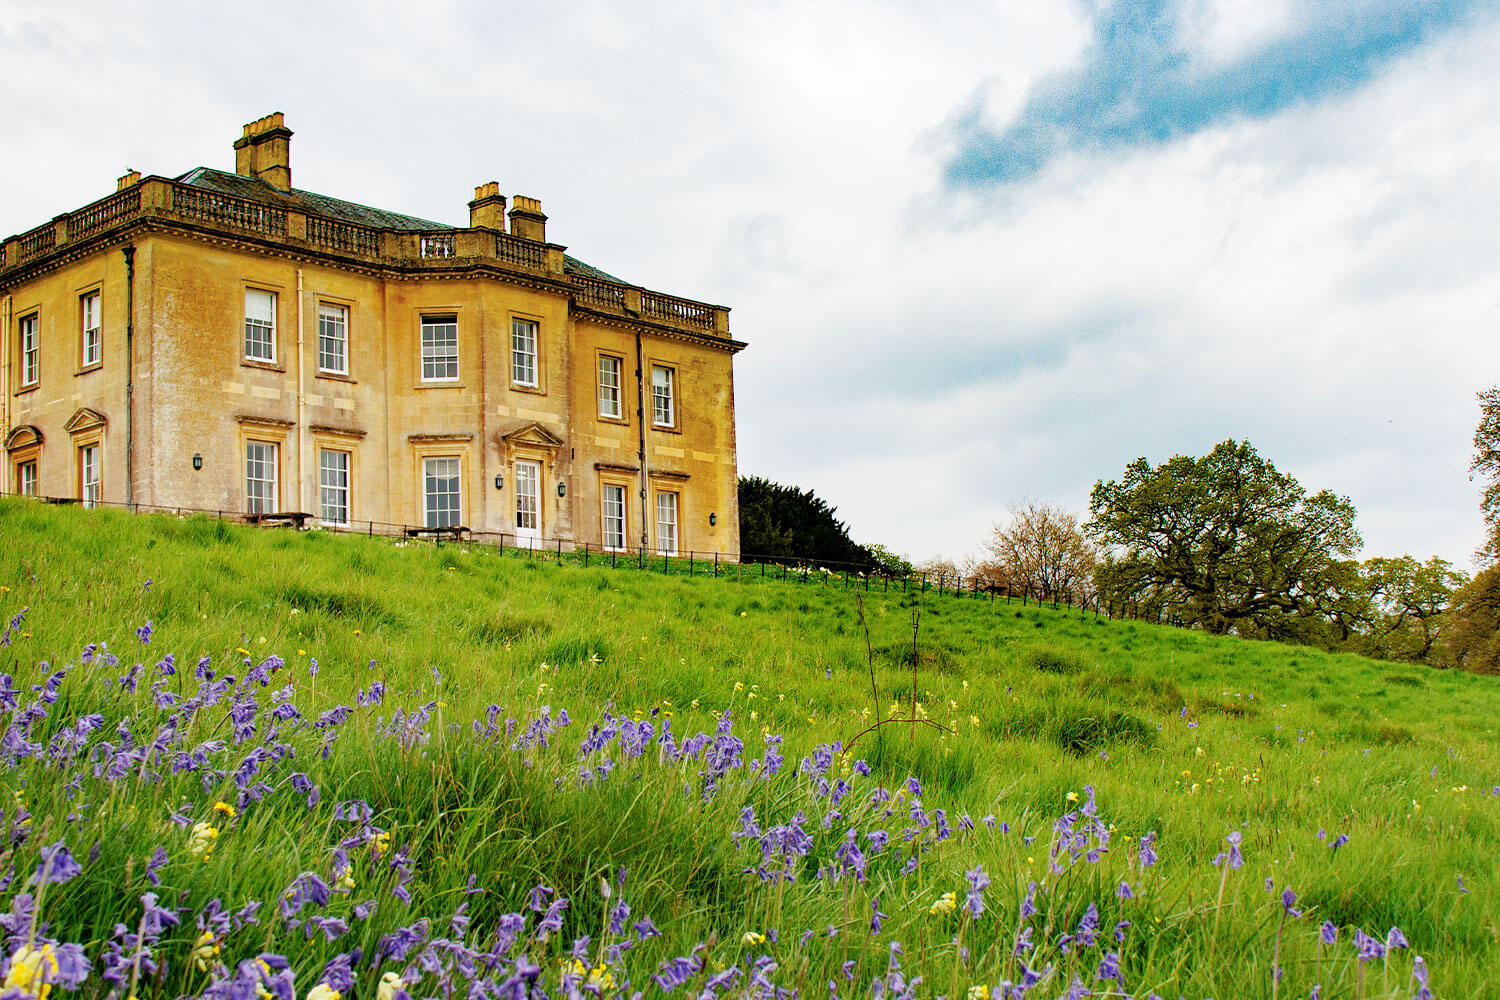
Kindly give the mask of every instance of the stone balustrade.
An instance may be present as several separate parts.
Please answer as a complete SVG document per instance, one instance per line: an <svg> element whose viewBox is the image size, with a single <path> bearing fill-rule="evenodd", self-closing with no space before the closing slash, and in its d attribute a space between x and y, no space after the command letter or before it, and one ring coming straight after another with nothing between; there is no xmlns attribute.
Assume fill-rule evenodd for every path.
<svg viewBox="0 0 1500 1000"><path fill-rule="evenodd" d="M724 308L583 275L566 274L563 247L485 228L414 231L379 229L229 195L159 177L148 177L90 205L0 243L0 278L9 270L25 267L88 240L103 237L144 220L159 220L285 245L289 250L320 253L370 264L391 263L417 270L485 266L575 286L574 299L584 309L638 319L714 337L728 338L728 314Z"/></svg>

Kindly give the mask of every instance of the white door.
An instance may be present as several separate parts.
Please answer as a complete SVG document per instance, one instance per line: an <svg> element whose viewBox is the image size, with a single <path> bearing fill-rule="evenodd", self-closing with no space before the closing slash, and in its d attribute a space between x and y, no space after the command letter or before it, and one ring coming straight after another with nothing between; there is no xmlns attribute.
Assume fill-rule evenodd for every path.
<svg viewBox="0 0 1500 1000"><path fill-rule="evenodd" d="M516 524L517 545L533 547L539 544L541 537L541 496L540 492L541 470L540 463L528 461L516 461L515 466Z"/></svg>

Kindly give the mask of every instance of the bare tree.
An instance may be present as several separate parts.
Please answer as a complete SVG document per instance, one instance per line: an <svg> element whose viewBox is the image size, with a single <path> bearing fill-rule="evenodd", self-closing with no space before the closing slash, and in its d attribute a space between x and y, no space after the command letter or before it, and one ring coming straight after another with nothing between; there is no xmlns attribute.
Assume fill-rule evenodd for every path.
<svg viewBox="0 0 1500 1000"><path fill-rule="evenodd" d="M1058 506L1030 501L1010 508L1011 520L1005 525L996 524L986 547L989 558L982 563L985 568L984 576L1002 581L1017 593L1026 592L1038 597L1072 596L1076 600L1092 593L1092 573L1100 555L1097 547L1084 533L1077 516Z"/></svg>

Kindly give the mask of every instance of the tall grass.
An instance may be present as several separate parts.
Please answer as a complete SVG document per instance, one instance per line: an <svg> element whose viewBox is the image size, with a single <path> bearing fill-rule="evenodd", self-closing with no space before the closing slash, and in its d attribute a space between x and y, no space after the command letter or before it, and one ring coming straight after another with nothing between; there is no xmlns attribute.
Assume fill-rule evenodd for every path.
<svg viewBox="0 0 1500 1000"><path fill-rule="evenodd" d="M1495 855L1500 839L1494 728L1499 703L1492 680L965 596L859 591L819 577L783 582L754 568L707 577L571 564L488 549L244 528L215 521L62 510L0 500L0 628L26 608L0 649L0 673L12 677L4 767L9 966L29 940L80 944L92 967L84 993L127 992L103 977L114 947L142 995L214 994L250 977L274 992L280 970L257 955L284 955L299 998L322 980L373 997L387 972L415 997L519 981L532 962L548 992L662 991L652 976L694 968L680 991L728 995L778 988L861 997L879 991L955 996L1042 974L1030 995L1054 997L1068 990L1232 997L1415 995L1418 953L1439 996L1495 996ZM77 877L40 888L43 849L61 842L82 864ZM145 892L180 919L139 948ZM306 872L334 888L326 903L280 906ZM1359 957L1355 930L1386 943L1394 926L1411 946ZM537 927L557 898L568 900L560 928L544 935ZM212 850L194 852L196 823L216 829ZM256 915L218 919L213 899L230 914L258 900ZM1148 834L1159 863L1143 865L1141 839ZM93 712L99 725L62 748ZM1021 917L1030 884L1036 915Z"/></svg>

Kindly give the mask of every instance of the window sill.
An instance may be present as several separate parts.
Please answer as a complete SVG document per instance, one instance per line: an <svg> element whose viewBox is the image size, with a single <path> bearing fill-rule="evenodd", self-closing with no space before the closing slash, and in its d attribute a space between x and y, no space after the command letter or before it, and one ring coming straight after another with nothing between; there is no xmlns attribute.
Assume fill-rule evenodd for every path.
<svg viewBox="0 0 1500 1000"><path fill-rule="evenodd" d="M459 380L423 380L415 384L414 388L419 390L434 389L466 389L466 384Z"/></svg>
<svg viewBox="0 0 1500 1000"><path fill-rule="evenodd" d="M597 418L599 422L616 426L629 427L629 419L622 417L615 417L599 414Z"/></svg>
<svg viewBox="0 0 1500 1000"><path fill-rule="evenodd" d="M651 429L657 432L681 435L683 432L680 427L674 425L670 425L653 424Z"/></svg>
<svg viewBox="0 0 1500 1000"><path fill-rule="evenodd" d="M548 393L538 385L529 385L512 382L510 388L512 391L544 396Z"/></svg>
<svg viewBox="0 0 1500 1000"><path fill-rule="evenodd" d="M15 390L13 396L20 396L35 392L39 389L39 382L34 382L22 386Z"/></svg>
<svg viewBox="0 0 1500 1000"><path fill-rule="evenodd" d="M241 366L243 367L275 372L285 374L287 368L274 362L268 362L254 359L244 358L241 361Z"/></svg>
<svg viewBox="0 0 1500 1000"><path fill-rule="evenodd" d="M316 374L317 378L354 384L358 384L357 381L347 374L320 370Z"/></svg>
<svg viewBox="0 0 1500 1000"><path fill-rule="evenodd" d="M82 366L75 371L75 377L101 370L103 366L102 360L86 365Z"/></svg>

